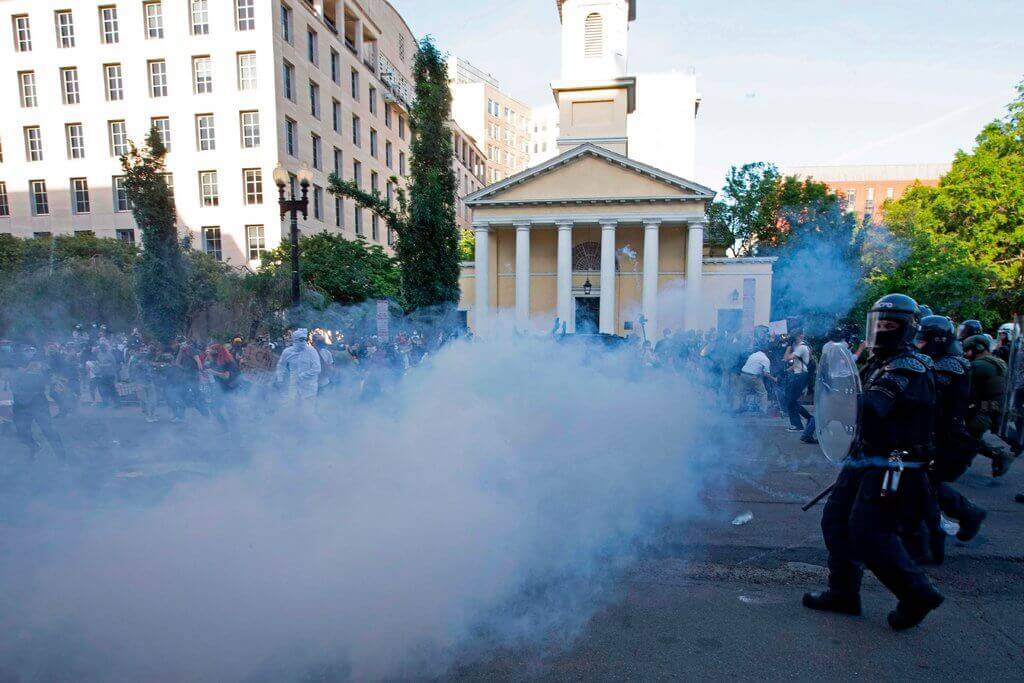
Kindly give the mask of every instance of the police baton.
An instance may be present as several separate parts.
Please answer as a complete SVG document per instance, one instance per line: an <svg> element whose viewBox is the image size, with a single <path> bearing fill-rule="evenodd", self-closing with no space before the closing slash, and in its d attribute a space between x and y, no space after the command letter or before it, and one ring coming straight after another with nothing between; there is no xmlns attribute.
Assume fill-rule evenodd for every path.
<svg viewBox="0 0 1024 683"><path fill-rule="evenodd" d="M834 483L823 490L808 502L801 507L802 511L807 512L819 503L824 498L830 494L835 487Z"/></svg>

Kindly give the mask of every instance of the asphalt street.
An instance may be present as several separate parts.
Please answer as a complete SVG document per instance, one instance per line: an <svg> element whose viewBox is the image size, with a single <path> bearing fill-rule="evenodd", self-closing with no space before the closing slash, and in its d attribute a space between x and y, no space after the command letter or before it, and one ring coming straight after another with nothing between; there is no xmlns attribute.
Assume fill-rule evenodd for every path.
<svg viewBox="0 0 1024 683"><path fill-rule="evenodd" d="M661 540L623 577L620 597L593 618L570 648L505 652L457 668L450 674L456 679L631 680L1024 680L1024 506L1013 501L1014 492L1024 491L1024 467L1019 463L1004 479L992 480L987 459L979 458L958 485L964 493L987 509L990 514L980 534L968 544L949 542L946 563L927 572L948 600L919 629L894 634L884 620L895 604L893 597L869 574L864 584L864 616L856 618L810 612L799 604L803 592L824 587L826 554L819 529L821 506L804 514L799 506L831 482L835 471L815 446L802 445L781 419L745 419L752 450L749 469L735 474L733 490L707 499L713 521L664 529ZM747 512L754 514L750 521L736 526L732 521Z"/></svg>
<svg viewBox="0 0 1024 683"><path fill-rule="evenodd" d="M821 506L805 514L799 506L833 480L835 470L815 446L802 445L781 419L749 418L738 423L749 434L750 458L704 501L710 514L703 523L669 526L625 568L607 603L568 644L485 652L462 658L440 678L447 680L642 680L673 679L734 680L1023 680L1024 672L1024 506L1013 502L1013 494L1024 490L1024 463L1018 463L1004 479L991 479L988 460L980 458L957 486L990 513L980 535L969 544L949 543L946 563L928 572L948 600L921 627L906 633L893 633L884 621L895 600L869 574L864 585L865 616L854 618L810 612L799 605L802 592L824 586L826 557L819 529ZM76 478L76 486L142 499L158 496L185 479L210 475L210 464L224 457L212 424L197 419L183 425L144 424L136 410L119 411L117 419L100 419L88 408L61 425L79 434L73 466L47 465L45 451L36 467L26 467L11 433L0 429L0 451L12 455L0 459L0 512L21 506L34 487L47 488L53 476ZM170 462L139 459L142 441L172 433L185 444L181 458ZM732 522L748 512L753 516L741 525Z"/></svg>

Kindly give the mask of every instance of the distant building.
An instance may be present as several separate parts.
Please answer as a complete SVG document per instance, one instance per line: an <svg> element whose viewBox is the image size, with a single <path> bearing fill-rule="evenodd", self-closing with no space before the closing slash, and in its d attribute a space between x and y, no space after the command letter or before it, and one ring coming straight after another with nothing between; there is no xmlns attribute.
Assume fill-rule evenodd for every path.
<svg viewBox="0 0 1024 683"><path fill-rule="evenodd" d="M455 174L457 186L456 195L456 208L457 224L460 230L472 230L472 211L464 202L466 196L477 191L486 185L484 180L485 168L485 160L482 152L473 138L469 135L454 121L449 121L449 126L452 132L453 146L453 170Z"/></svg>
<svg viewBox="0 0 1024 683"><path fill-rule="evenodd" d="M299 221L303 234L327 230L387 247L389 235L379 219L326 191L331 172L384 195L394 193L388 178L407 176L411 133L407 123L417 39L387 0L155 0L120 2L6 0L0 4L0 77L16 90L0 106L0 231L25 236L85 232L137 242L138 234L124 189L119 157L155 125L168 147L167 178L173 190L181 231L192 234L194 246L233 264L254 266L283 240L273 173L278 163L294 175L305 164L313 174L308 219Z"/></svg>
<svg viewBox="0 0 1024 683"><path fill-rule="evenodd" d="M951 169L951 163L930 163L926 164L795 166L784 170L786 175L795 175L801 178L810 178L825 184L845 201L847 209L854 212L860 218L869 220L882 219L884 202L902 198L908 188L916 184L927 186L937 186L941 177Z"/></svg>
<svg viewBox="0 0 1024 683"><path fill-rule="evenodd" d="M530 107L503 92L495 78L462 59L451 57L448 63L449 76L453 98L452 117L464 131L474 138L485 157L485 176L487 184L497 182L528 168L530 155Z"/></svg>
<svg viewBox="0 0 1024 683"><path fill-rule="evenodd" d="M531 113L531 135L530 166L536 166L552 158L558 154L559 120L559 109L556 103L534 107Z"/></svg>

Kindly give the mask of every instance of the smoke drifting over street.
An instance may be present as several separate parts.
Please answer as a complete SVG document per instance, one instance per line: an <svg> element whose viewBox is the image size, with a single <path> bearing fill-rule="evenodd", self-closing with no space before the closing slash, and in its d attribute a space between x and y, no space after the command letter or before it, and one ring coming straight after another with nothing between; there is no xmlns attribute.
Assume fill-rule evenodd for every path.
<svg viewBox="0 0 1024 683"><path fill-rule="evenodd" d="M124 496L85 494L72 483L55 484L38 495L25 494L2 527L0 566L0 679L252 681L369 679L406 674L440 674L456 659L496 646L569 642L593 613L615 598L610 579L663 524L702 516L701 495L736 457L695 390L678 375L647 375L637 382L635 354L598 351L547 339L509 338L448 346L374 402L348 405L321 403L322 417L313 423L253 402L234 431L218 432L225 461L209 463L212 475L184 481L156 501L127 502ZM140 449L140 459L177 462L195 458L182 441L164 439ZM76 475L64 473L56 480L73 483Z"/></svg>

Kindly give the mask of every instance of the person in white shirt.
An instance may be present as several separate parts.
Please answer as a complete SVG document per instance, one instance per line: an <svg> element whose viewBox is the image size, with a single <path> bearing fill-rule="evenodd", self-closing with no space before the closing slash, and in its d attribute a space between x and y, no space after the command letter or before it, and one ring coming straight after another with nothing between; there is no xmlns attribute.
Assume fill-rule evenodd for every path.
<svg viewBox="0 0 1024 683"><path fill-rule="evenodd" d="M764 380L776 381L770 373L770 362L764 350L758 347L748 358L742 368L739 378L739 387L737 409L742 411L751 397L755 399L759 413L764 414L767 409L768 400L767 391Z"/></svg>
<svg viewBox="0 0 1024 683"><path fill-rule="evenodd" d="M788 364L783 406L791 423L787 431L802 432L804 428L803 419L810 420L811 415L799 402L800 398L806 389L809 376L808 372L811 356L810 348L805 342L803 333L797 333L793 344L785 351L784 360Z"/></svg>

